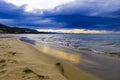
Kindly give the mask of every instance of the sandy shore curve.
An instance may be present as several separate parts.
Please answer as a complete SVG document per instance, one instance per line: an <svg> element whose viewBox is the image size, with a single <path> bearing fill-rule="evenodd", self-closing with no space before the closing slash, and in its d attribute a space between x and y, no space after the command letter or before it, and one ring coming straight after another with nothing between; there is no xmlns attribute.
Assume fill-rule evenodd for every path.
<svg viewBox="0 0 120 80"><path fill-rule="evenodd" d="M1 37L0 40L0 80L99 80L99 79L91 74L89 74L73 66L73 65L66 62L64 60L58 59L43 53L39 51L31 45L27 43L20 41L17 38L13 37Z"/></svg>

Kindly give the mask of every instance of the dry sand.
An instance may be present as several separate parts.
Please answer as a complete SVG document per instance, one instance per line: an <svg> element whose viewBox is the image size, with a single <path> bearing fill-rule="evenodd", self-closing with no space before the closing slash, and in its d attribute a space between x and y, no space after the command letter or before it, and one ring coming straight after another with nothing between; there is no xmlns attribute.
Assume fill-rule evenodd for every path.
<svg viewBox="0 0 120 80"><path fill-rule="evenodd" d="M67 62L60 59L55 58L51 56L45 54L39 51L31 45L27 43L22 42L13 37L12 38L8 37L3 37L1 38L0 39L0 80L99 80L98 78L90 74L86 73L86 72L75 67L72 64L68 63Z"/></svg>

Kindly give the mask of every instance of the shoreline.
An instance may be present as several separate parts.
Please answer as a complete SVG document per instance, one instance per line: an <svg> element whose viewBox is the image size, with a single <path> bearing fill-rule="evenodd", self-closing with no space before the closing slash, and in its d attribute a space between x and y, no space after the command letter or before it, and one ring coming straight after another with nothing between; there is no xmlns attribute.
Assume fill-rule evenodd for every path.
<svg viewBox="0 0 120 80"><path fill-rule="evenodd" d="M73 65L75 66L75 64L76 64L76 67L80 69L81 70L82 70L87 73L91 74L100 78L100 80L119 80L120 78L119 76L120 72L119 73L120 68L119 70L120 65L120 61L119 59L115 57L111 57L106 55L98 54L87 52L81 51L71 50L66 48L62 49L64 48L55 47L57 48L52 47L54 49L53 52L54 53L56 53L52 55L55 55L57 53L59 54L59 52L64 54L61 56L64 56L59 58L61 58L65 60L66 60L66 56L65 58L66 54L64 53L72 54L79 53L80 57L79 64L78 64L74 63ZM42 47L42 51L44 52L44 49L48 49L48 52L47 53L51 52L51 45L50 47L46 47L40 46L39 45L37 46L39 50L39 47ZM62 52L59 51L63 50L62 51ZM68 58L67 61L69 61ZM68 54L67 56L69 56ZM56 51L57 49L57 52ZM74 61L74 58L73 59Z"/></svg>
<svg viewBox="0 0 120 80"><path fill-rule="evenodd" d="M103 52L99 51L96 51L95 49L84 47L77 48L71 47L68 48L67 46L61 46L53 45L49 45L42 43L37 42L39 44L48 46L52 48L56 49L60 50L58 49L64 50L70 50L75 52L79 52L88 53L101 55L111 57L109 58L119 59L120 61L120 52L116 52L112 51L114 52L109 51L107 52L101 51ZM36 44L36 42L35 40L30 39L26 37L21 37L20 40L27 43L34 45ZM66 49L64 49L64 48L65 48Z"/></svg>
<svg viewBox="0 0 120 80"><path fill-rule="evenodd" d="M33 46L32 45L21 41L15 38L11 37L12 38L0 38L1 43L0 44L0 55L1 59L3 58L4 60L0 60L1 64L0 62L0 74L1 80L14 80L12 79L19 80L25 79L34 80L53 80L85 80L89 79L90 80L99 80L99 79L91 74L88 73L82 70L80 70L71 64L70 64L63 60L43 53L44 52L41 52ZM40 50L42 48L41 46Z"/></svg>
<svg viewBox="0 0 120 80"><path fill-rule="evenodd" d="M102 54L95 54L95 53L91 53L92 52L76 51L76 50L72 50L67 48L65 48L64 49L59 47L54 47L54 45L53 46L50 46L46 48L45 46L45 49L51 50L51 48L55 49L53 53L55 52L55 54L53 54L53 57L57 53L59 54L59 51L60 53L64 53L63 55L65 55L63 57L59 57L63 59L68 61L71 62L71 61L68 60L69 57L66 59L66 57L65 56L66 56L66 54L65 53L67 53L67 54L76 54L76 53L80 55L80 60L79 59L76 59L77 57L74 59L74 56L72 62L74 66L76 66L77 68L82 69L84 71L90 74L91 74L93 75L96 76L102 79L101 80L119 80L120 78L118 74L119 74L119 67L120 67L119 63L120 64L120 60L117 58L116 57L111 57L107 55L102 55ZM76 61L78 62L78 60L79 60L79 63L76 64ZM41 43L38 42L37 44L40 44L41 45ZM109 75L106 75L106 74L109 74ZM57 52L55 50L57 50ZM62 52L60 52L61 50ZM67 55L68 57L69 55ZM73 62L74 60L75 62ZM50 52L52 52L50 51ZM75 60L76 59L76 61ZM44 44L43 44L44 45ZM38 45L39 46L39 45ZM48 46L48 45L47 45ZM50 48L49 47L50 47ZM44 49L44 48L43 48ZM61 55L60 55L61 56ZM111 66L111 67L110 66ZM112 73L112 74L111 74Z"/></svg>

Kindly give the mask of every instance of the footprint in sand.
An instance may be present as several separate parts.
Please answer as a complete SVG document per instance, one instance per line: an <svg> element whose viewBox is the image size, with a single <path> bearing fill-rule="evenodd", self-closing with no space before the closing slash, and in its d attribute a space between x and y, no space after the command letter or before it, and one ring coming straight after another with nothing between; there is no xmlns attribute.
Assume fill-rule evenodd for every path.
<svg viewBox="0 0 120 80"><path fill-rule="evenodd" d="M58 69L61 73L63 76L64 74L64 70L63 65L59 62L57 62L56 65Z"/></svg>
<svg viewBox="0 0 120 80"><path fill-rule="evenodd" d="M36 76L37 78L41 80L45 79L44 80L49 79L49 77L48 76L40 75L31 70L31 69L28 68L22 71L26 74L24 77L29 74L37 75Z"/></svg>
<svg viewBox="0 0 120 80"><path fill-rule="evenodd" d="M6 73L8 71L6 70L1 70L0 72L0 76Z"/></svg>
<svg viewBox="0 0 120 80"><path fill-rule="evenodd" d="M51 80L48 76L40 75L31 70L32 69L26 68L13 68L15 69L11 68L7 68L9 69L2 69L0 72L0 80L8 80L10 77L10 79L19 80ZM16 74L17 74L17 75L16 76ZM19 76L18 77L18 75L19 75Z"/></svg>
<svg viewBox="0 0 120 80"><path fill-rule="evenodd" d="M5 59L1 59L0 62L0 69L2 69L6 66L5 62L6 64L6 60Z"/></svg>
<svg viewBox="0 0 120 80"><path fill-rule="evenodd" d="M0 49L3 50L11 49L10 48L10 46L8 45L0 45Z"/></svg>
<svg viewBox="0 0 120 80"><path fill-rule="evenodd" d="M17 57L21 55L22 54L24 53L21 53L13 51L9 51L8 54L10 57Z"/></svg>
<svg viewBox="0 0 120 80"><path fill-rule="evenodd" d="M14 52L13 52L9 51L11 52L1 53L0 56L0 69L3 69L7 66L13 65L18 63L18 61L14 59L14 56L18 53Z"/></svg>
<svg viewBox="0 0 120 80"><path fill-rule="evenodd" d="M0 62L1 63L5 63L7 61L5 59L1 59Z"/></svg>
<svg viewBox="0 0 120 80"><path fill-rule="evenodd" d="M18 53L10 51L9 53L8 51L9 55L10 55L14 56Z"/></svg>

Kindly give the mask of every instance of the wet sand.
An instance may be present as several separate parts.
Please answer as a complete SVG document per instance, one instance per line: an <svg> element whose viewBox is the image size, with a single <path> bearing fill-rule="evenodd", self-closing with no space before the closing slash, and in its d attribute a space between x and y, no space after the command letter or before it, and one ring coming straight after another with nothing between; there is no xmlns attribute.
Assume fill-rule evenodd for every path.
<svg viewBox="0 0 120 80"><path fill-rule="evenodd" d="M78 68L79 68L93 75L98 77L102 80L120 80L120 58L112 56L102 54L98 54L91 51L84 51L80 50L79 52L79 50L69 49L64 47L64 51L65 49L67 53L72 53L74 54L75 52L79 54L80 55L80 59L79 63L76 64Z"/></svg>
<svg viewBox="0 0 120 80"><path fill-rule="evenodd" d="M98 54L92 54L84 53L84 52L79 55L81 55L81 59L82 58L85 60L89 60L89 62L81 61L81 64L78 64L78 68L79 67L84 70L92 74L94 74L94 75L99 77L103 80L120 80L120 59L114 57L106 56L108 55L104 55L100 54L102 55Z"/></svg>
<svg viewBox="0 0 120 80"><path fill-rule="evenodd" d="M52 50L53 51L54 55L57 54L60 56L57 56L72 63L77 66L80 70L84 70L84 72L86 72L95 76L99 77L100 80L120 80L120 75L119 77L120 71L120 59L117 57L113 57L106 55L102 54L98 54L91 51L86 51L80 50L80 51L68 48L56 47L56 48L53 46L55 50ZM48 50L47 54L50 50L51 51L51 48L46 47L44 48ZM44 49L41 50L44 52ZM69 58L71 57L72 59ZM67 54L67 58L66 56ZM77 58L76 56L77 54Z"/></svg>

